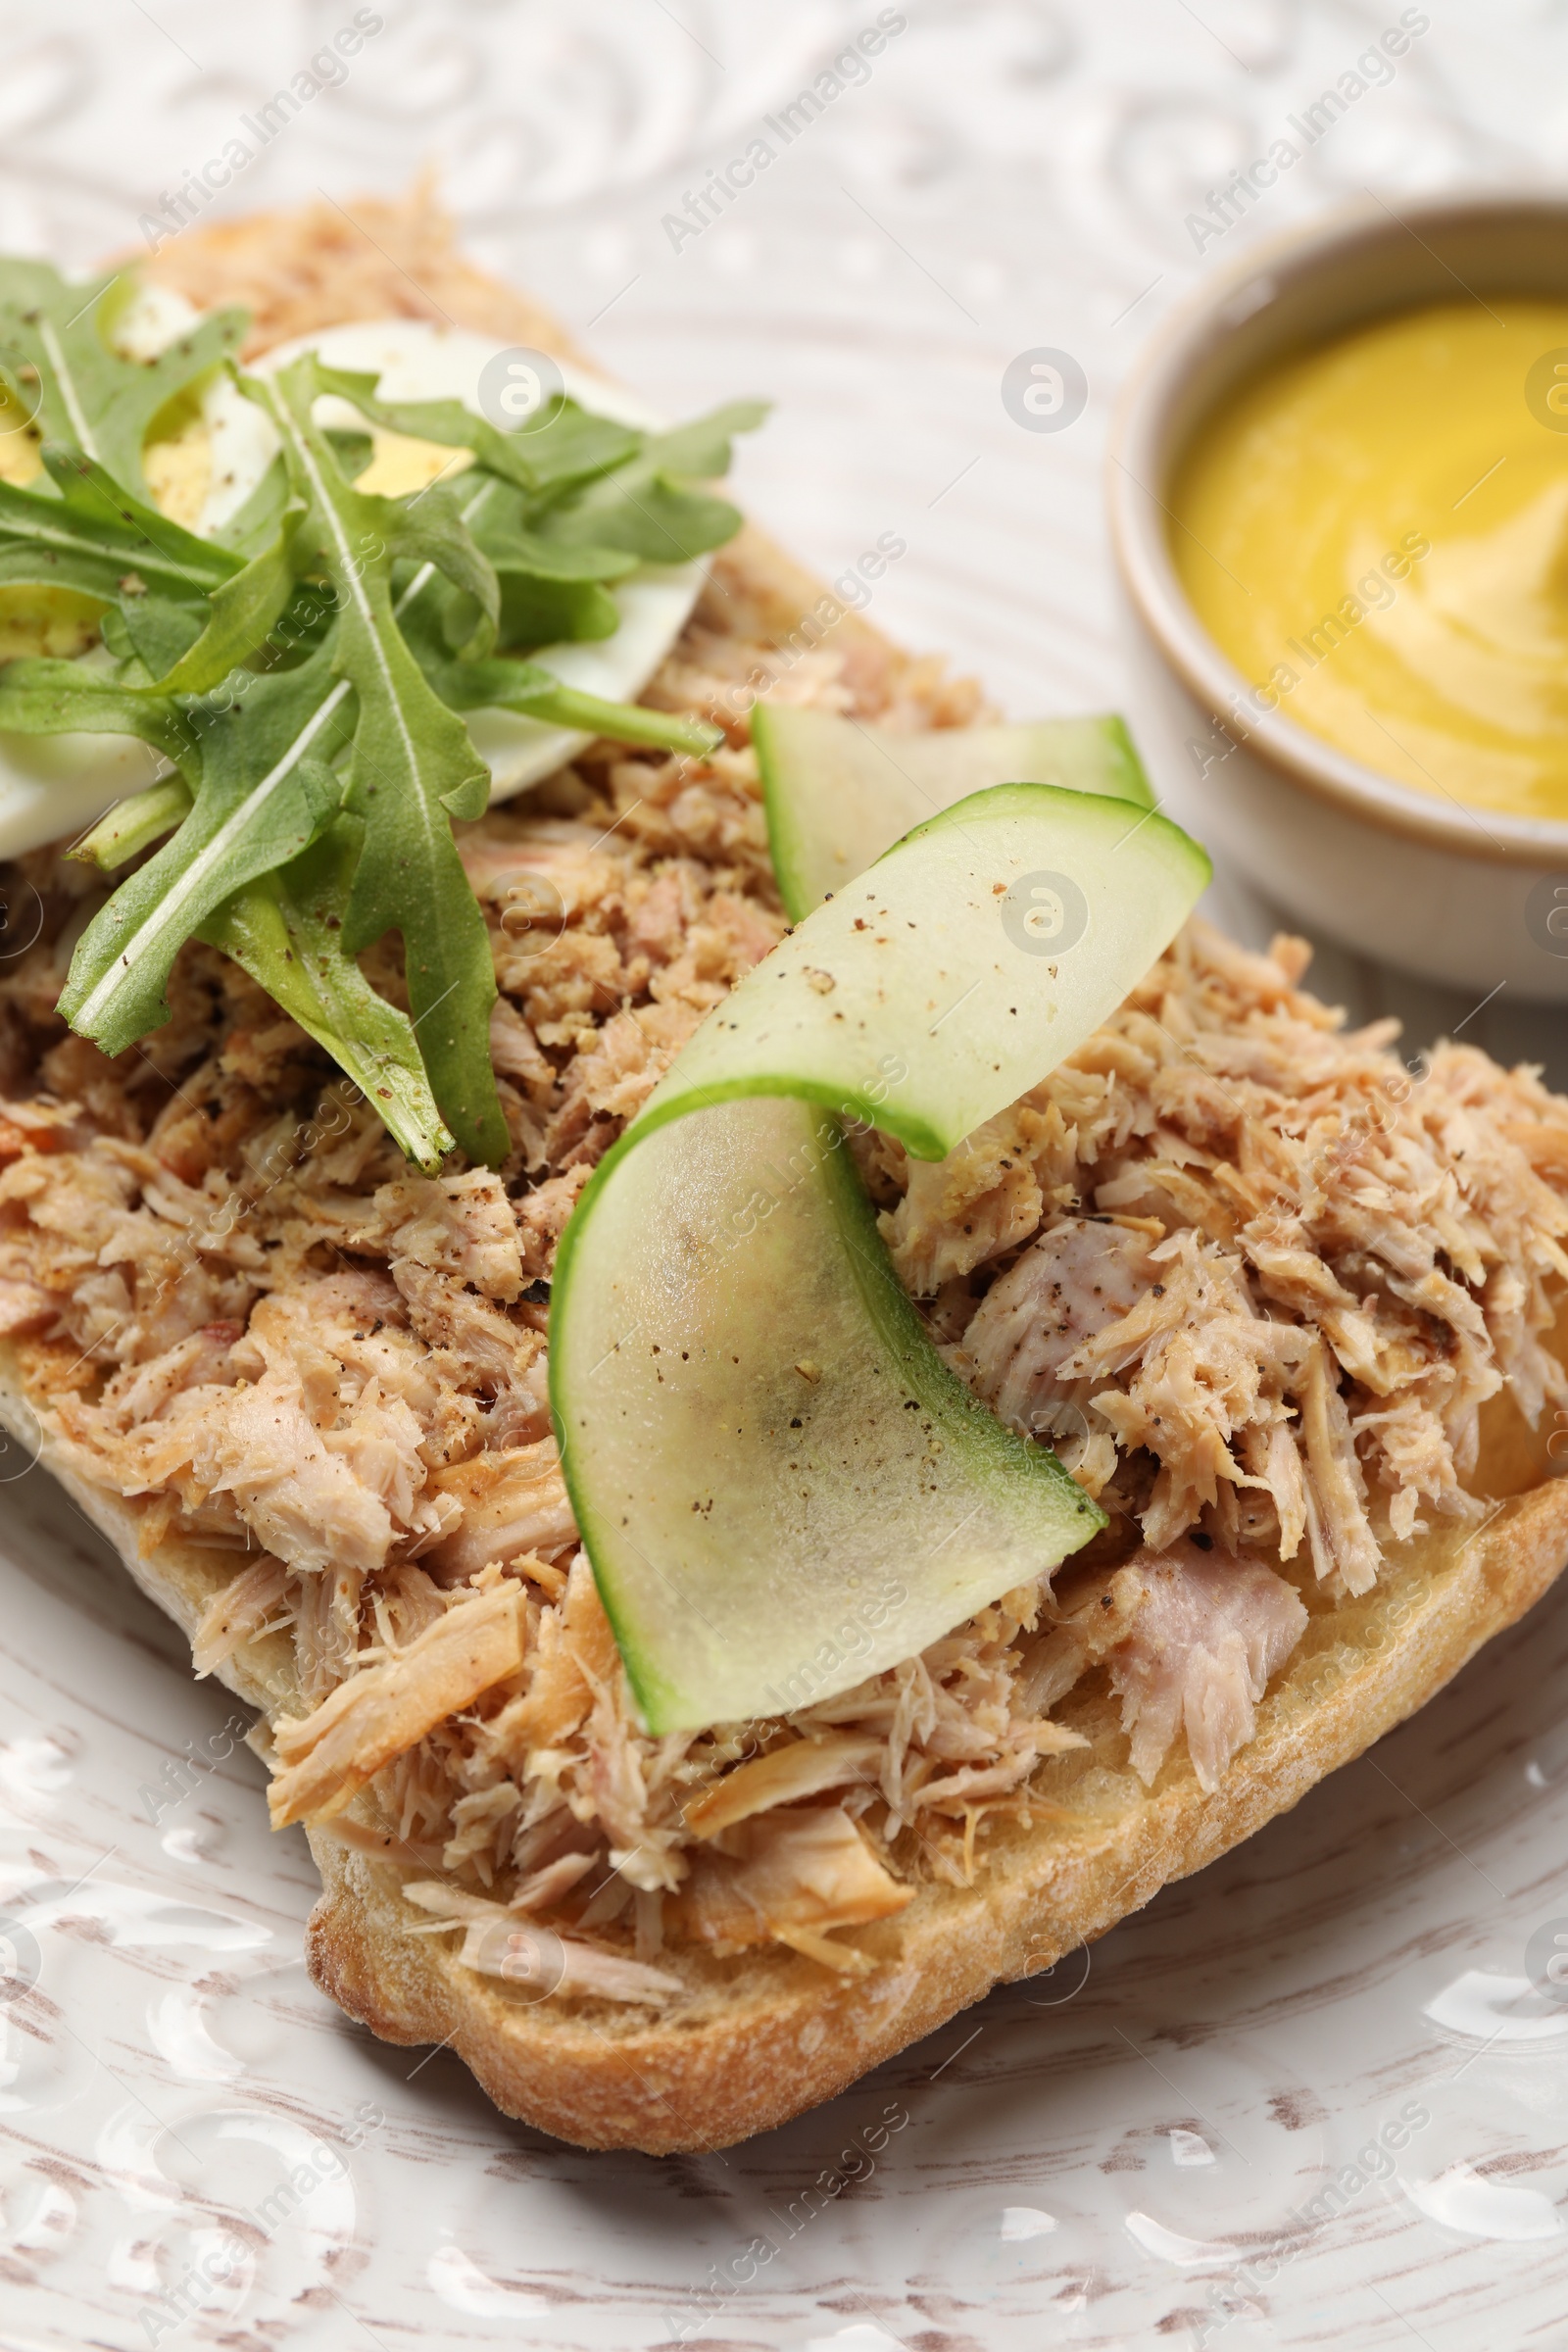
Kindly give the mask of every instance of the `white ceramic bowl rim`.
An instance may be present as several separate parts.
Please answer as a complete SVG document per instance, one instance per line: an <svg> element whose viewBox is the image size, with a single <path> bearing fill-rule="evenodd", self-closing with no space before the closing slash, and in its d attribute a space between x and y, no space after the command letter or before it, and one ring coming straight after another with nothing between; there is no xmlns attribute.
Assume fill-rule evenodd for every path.
<svg viewBox="0 0 1568 2352"><path fill-rule="evenodd" d="M1163 492L1180 441L1169 432L1170 412L1198 365L1293 284L1320 276L1329 285L1336 260L1405 234L1431 255L1427 237L1454 226L1503 220L1510 213L1551 222L1568 248L1568 196L1517 187L1400 199L1398 212L1376 198L1344 207L1306 225L1255 242L1177 310L1148 343L1117 404L1107 449L1107 500L1113 547L1128 592L1168 662L1231 739L1262 754L1304 785L1393 831L1505 863L1568 867L1568 819L1525 817L1445 801L1363 765L1278 711L1251 707L1252 685L1221 652L1189 604L1170 554Z"/></svg>

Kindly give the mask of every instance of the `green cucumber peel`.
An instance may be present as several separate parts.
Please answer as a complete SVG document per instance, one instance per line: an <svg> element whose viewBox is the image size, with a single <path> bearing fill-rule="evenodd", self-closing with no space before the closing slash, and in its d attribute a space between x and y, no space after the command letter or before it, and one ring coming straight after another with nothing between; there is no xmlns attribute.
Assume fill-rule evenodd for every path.
<svg viewBox="0 0 1568 2352"><path fill-rule="evenodd" d="M1207 856L1168 819L1116 799L1012 782L970 796L914 829L844 891L809 913L704 1022L644 1106L638 1128L738 1096L785 1091L883 1128L918 1157L938 1159L1046 1074L1112 1011L1172 937L1211 875ZM910 1062L909 1077L888 1095L877 1093L879 1056L896 1046Z"/></svg>
<svg viewBox="0 0 1568 2352"><path fill-rule="evenodd" d="M902 734L812 709L763 704L753 713L752 732L763 784L770 851L787 912L797 920L841 888L912 828L972 792L1018 779L1123 799L1152 808L1154 796L1123 720L1111 715Z"/></svg>
<svg viewBox="0 0 1568 2352"><path fill-rule="evenodd" d="M905 838L841 896L813 910L710 1015L586 1187L563 1238L552 1289L551 1394L567 1488L640 1709L657 1734L792 1711L914 1653L1012 1586L1052 1569L1104 1523L1052 1454L1001 1426L947 1369L897 1280L844 1142L840 1117L879 1125L919 1157L938 1158L1047 1074L1110 1013L1173 936L1209 877L1208 859L1176 826L1127 802L1024 782L972 794Z"/></svg>
<svg viewBox="0 0 1568 2352"><path fill-rule="evenodd" d="M565 1483L640 1711L655 1734L790 1712L913 1654L1002 1592L1054 1566L1105 1521L1048 1451L1008 1431L973 1399L938 1356L892 1270L835 1117L797 1101L764 1096L624 1139L594 1176L564 1232L553 1282L551 1382Z"/></svg>

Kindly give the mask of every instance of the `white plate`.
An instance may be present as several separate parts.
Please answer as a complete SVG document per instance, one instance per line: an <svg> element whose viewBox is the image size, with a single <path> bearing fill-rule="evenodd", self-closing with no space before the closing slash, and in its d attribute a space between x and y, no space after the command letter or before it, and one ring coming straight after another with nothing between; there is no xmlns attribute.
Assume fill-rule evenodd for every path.
<svg viewBox="0 0 1568 2352"><path fill-rule="evenodd" d="M228 1744L226 1695L190 1682L181 1645L43 1480L0 1490L6 1892L38 1901L36 1994L9 2007L0 2092L0 2338L11 2347L490 2345L547 2352L897 2352L1316 2348L1552 2351L1568 2300L1568 2026L1520 1992L1531 1936L1568 1917L1568 1588L1489 1651L1416 1720L1234 1855L1162 1896L1094 1949L1088 1979L1005 1990L820 2112L739 2151L665 2161L582 2156L498 2118L451 2056L383 2048L311 1991L299 1955L315 1881L297 1834L269 1838L259 1766L239 1750L154 1826L138 1797L191 1742L206 1762ZM978 671L1013 715L1113 706L1123 686L1099 503L1097 423L1146 322L1202 270L1183 218L1399 13L1349 18L1335 0L1052 7L1047 0L907 0L908 28L737 206L675 252L662 219L877 12L853 0L784 12L760 0L683 0L670 12L587 0L564 14L511 1L401 13L230 194L247 204L402 184L415 153L437 155L480 257L555 303L580 338L673 416L748 391L781 402L739 460L744 502L832 576L889 529L908 543L876 591L874 618ZM127 238L160 173L215 153L294 56L257 57L249 16L160 0L159 23L208 70L201 79L137 13L59 8L14 59L3 236L85 264ZM1568 22L1453 0L1398 71L1283 181L1260 227L1371 179L1387 197L1456 174L1558 170ZM161 2331L150 2289L177 2281L318 2145L345 2165L247 2240L254 2264L204 2316ZM1092 381L1083 420L1057 437L1024 435L1001 408L1002 368L1040 344L1076 352ZM1471 1009L1379 970L1369 949L1328 966L1329 994L1410 1011L1413 1046ZM1430 2113L1381 2180L1346 2170L1412 2098ZM1463 1030L1497 1051L1531 1043L1505 995ZM1230 918L1256 936L1269 910L1232 891ZM387 2117L355 2148L340 2143L366 2101ZM1333 2169L1341 2183L1325 2221L1298 2225ZM1253 2308L1205 2329L1211 2290Z"/></svg>
<svg viewBox="0 0 1568 2352"><path fill-rule="evenodd" d="M1529 1994L1525 1947L1556 1921L1568 1937L1560 1829L1568 1753L1568 1587L1494 1647L1425 1713L1277 1824L1048 1978L1004 1990L821 2110L736 2150L668 2160L580 2154L496 2116L452 2056L379 2046L309 1985L300 1941L316 1882L301 1833L268 1835L261 1767L236 1742L240 1712L219 1687L191 1685L181 1643L49 1481L32 1475L7 1490L0 1869L14 1972L0 2015L0 2246L8 2345L284 2342L337 2347L368 2338L622 2350L688 2341L798 2352L1122 2345L1206 2339L1230 2347L1317 2343L1326 2310L1393 2343L1392 2313L1442 2348L1523 2341L1494 2332L1499 2292L1523 2315L1560 2311L1568 2282L1568 2011Z"/></svg>

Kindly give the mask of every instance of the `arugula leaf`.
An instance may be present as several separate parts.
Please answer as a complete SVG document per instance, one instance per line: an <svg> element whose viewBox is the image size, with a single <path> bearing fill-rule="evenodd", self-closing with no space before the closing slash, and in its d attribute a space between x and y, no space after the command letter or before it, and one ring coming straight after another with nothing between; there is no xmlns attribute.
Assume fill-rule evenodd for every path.
<svg viewBox="0 0 1568 2352"><path fill-rule="evenodd" d="M725 543L740 528L742 516L728 502L689 490L658 473L635 468L604 485L600 502L544 518L540 528L564 544L583 543L622 548L643 563L675 565Z"/></svg>
<svg viewBox="0 0 1568 2352"><path fill-rule="evenodd" d="M306 511L295 534L296 559L314 560L332 583L342 608L332 646L333 667L357 689L360 712L350 771L349 808L365 818L364 841L350 895L342 946L351 956L393 928L402 933L408 990L426 1070L446 1124L471 1159L499 1165L511 1149L489 1054L489 1015L496 992L489 933L452 837L451 819L477 817L487 805L489 778L462 721L434 693L398 627L392 607L392 546L404 523L397 503L362 494L344 479L311 411L322 388L320 365L308 354L280 372L273 405L293 486Z"/></svg>
<svg viewBox="0 0 1568 2352"><path fill-rule="evenodd" d="M267 874L226 900L201 927L200 936L241 964L290 1016L328 1052L373 1105L402 1151L428 1174L435 1174L455 1141L437 1111L412 1022L373 989L342 945L342 924L363 829L353 817L339 816L313 847L285 867Z"/></svg>
<svg viewBox="0 0 1568 2352"><path fill-rule="evenodd" d="M500 575L524 571L545 580L574 583L621 579L638 567L636 557L620 549L589 544L572 544L549 539L528 526L529 503L509 485L491 481L488 495L470 525L478 543Z"/></svg>
<svg viewBox="0 0 1568 2352"><path fill-rule="evenodd" d="M486 469L527 491L552 490L592 478L633 456L644 439L636 430L585 413L574 401L559 399L546 420L523 434L504 432L455 399L414 403L386 403L376 397L377 374L331 368L319 364L320 389L346 399L371 422L415 438L470 451Z"/></svg>
<svg viewBox="0 0 1568 2352"><path fill-rule="evenodd" d="M588 412L568 397L561 399L545 422L531 426L520 441L533 485L547 494L564 495L628 462L644 444L644 433Z"/></svg>
<svg viewBox="0 0 1568 2352"><path fill-rule="evenodd" d="M341 470L347 479L353 481L368 468L374 455L373 437L368 432L327 427L326 436Z"/></svg>
<svg viewBox="0 0 1568 2352"><path fill-rule="evenodd" d="M597 480L568 502L551 507L533 525L541 537L558 545L619 549L646 563L679 564L728 541L741 526L742 516L733 506L688 484L728 470L732 434L759 426L768 413L764 403L734 403L670 433L649 437L635 460Z"/></svg>
<svg viewBox="0 0 1568 2352"><path fill-rule="evenodd" d="M507 648L524 652L557 644L601 642L613 636L620 625L620 611L613 598L598 582L551 579L528 573L502 573L501 638Z"/></svg>
<svg viewBox="0 0 1568 2352"><path fill-rule="evenodd" d="M75 660L18 659L0 667L0 730L43 735L74 732L130 735L149 743L182 765L190 758L195 740L190 723L172 703L146 697Z"/></svg>
<svg viewBox="0 0 1568 2352"><path fill-rule="evenodd" d="M258 485L235 514L213 530L212 544L237 552L243 557L252 556L270 541L279 523L288 496L287 472L280 455L275 455ZM242 390L247 379L239 378Z"/></svg>
<svg viewBox="0 0 1568 2352"><path fill-rule="evenodd" d="M0 367L25 410L33 411L44 439L69 442L102 465L134 495L146 494L141 453L149 427L163 408L238 350L249 318L242 310L208 314L151 363L127 359L114 349L109 337L135 289L135 279L123 271L85 285L67 281L45 263L7 261L0 264Z"/></svg>
<svg viewBox="0 0 1568 2352"><path fill-rule="evenodd" d="M636 559L616 550L555 548L528 529L525 517L532 506L523 493L493 475L480 475L477 492L469 496L462 512L474 538L495 570L500 590L499 641L506 647L529 647L560 642L603 640L614 634L620 622L619 609L602 584L636 569ZM465 613L454 598L447 614L447 638L450 645L462 639Z"/></svg>
<svg viewBox="0 0 1568 2352"><path fill-rule="evenodd" d="M545 666L503 657L483 660L453 658L446 647L438 613L433 607L415 605L399 612L404 635L435 692L454 710L506 709L545 723L698 757L705 756L723 740L722 730L706 722L637 706L617 704L568 688Z"/></svg>
<svg viewBox="0 0 1568 2352"><path fill-rule="evenodd" d="M487 654L495 644L501 609L501 590L496 570L467 529L461 495L454 484L438 484L416 498L404 509L391 505L390 553L394 562L409 561L435 567L458 589L471 623L457 650L466 657Z"/></svg>
<svg viewBox="0 0 1568 2352"><path fill-rule="evenodd" d="M147 681L173 666L195 643L204 630L205 605L177 604L166 598L125 593L119 604L101 614L100 627L104 645L122 665L118 682L128 690L141 690Z"/></svg>
<svg viewBox="0 0 1568 2352"><path fill-rule="evenodd" d="M256 681L226 710L203 712L201 776L191 812L171 840L123 883L88 926L76 948L59 1008L73 1026L114 1055L169 1018L166 984L179 947L235 889L298 855L325 828L342 805L342 784L325 763L345 739L349 684L331 685L332 649L326 648L311 663ZM154 711L161 706L148 698L139 707Z"/></svg>
<svg viewBox="0 0 1568 2352"><path fill-rule="evenodd" d="M128 595L148 593L204 611L207 596L241 566L239 559L197 538L127 498L90 462L47 444L43 456L63 494L52 496L0 483L0 564L6 584L73 588L112 604Z"/></svg>
<svg viewBox="0 0 1568 2352"><path fill-rule="evenodd" d="M130 547L138 556L138 568L151 570L172 594L180 584L193 596L207 592L242 568L243 558L191 532L125 488L101 463L72 445L45 441L39 455L69 513L84 532L98 532L106 543Z"/></svg>
<svg viewBox="0 0 1568 2352"><path fill-rule="evenodd" d="M451 488L450 505L495 571L500 593L498 637L508 647L609 637L619 627L619 610L598 583L599 564L579 562L575 551L566 551L564 562L547 553L545 563L552 577L535 577L531 549L517 550L509 509L520 509L520 494L494 476L480 474ZM458 592L442 602L442 629L447 647L467 650L475 635L476 606ZM399 617L410 600L424 591L435 567L426 562L407 583L395 573ZM635 561L612 552L606 559L609 577L635 568Z"/></svg>
<svg viewBox="0 0 1568 2352"><path fill-rule="evenodd" d="M269 546L198 604L176 603L166 597L141 593L141 583L122 581L118 608L105 613L100 624L106 647L136 671L122 675L121 684L151 695L204 695L269 648L274 656L283 650L272 635L278 622L300 599L290 555L286 521ZM313 610L310 627L291 632L288 642L318 644L320 632Z"/></svg>
<svg viewBox="0 0 1568 2352"><path fill-rule="evenodd" d="M293 512L287 509L274 540L210 594L206 626L170 666L154 673L148 692L200 695L220 684L230 672L257 655L295 595L296 577L289 548Z"/></svg>
<svg viewBox="0 0 1568 2352"><path fill-rule="evenodd" d="M703 416L650 439L644 456L657 469L673 479L710 480L728 473L733 458L733 436L760 428L770 413L770 402L741 401L726 404Z"/></svg>

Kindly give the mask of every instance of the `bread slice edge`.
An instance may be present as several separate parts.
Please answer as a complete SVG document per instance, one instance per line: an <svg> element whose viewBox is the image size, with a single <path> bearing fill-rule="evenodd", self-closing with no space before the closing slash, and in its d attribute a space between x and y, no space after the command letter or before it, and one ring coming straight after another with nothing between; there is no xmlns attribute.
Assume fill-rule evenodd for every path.
<svg viewBox="0 0 1568 2352"><path fill-rule="evenodd" d="M503 2111L584 2146L666 2152L724 2147L819 2103L972 2003L995 1984L1042 1970L1253 1833L1431 1698L1485 1642L1524 1614L1568 1558L1568 1484L1544 1483L1513 1497L1478 1535L1397 1568L1357 1612L1361 1637L1335 1665L1320 1649L1292 1658L1259 1707L1256 1735L1206 1797L1184 1757L1170 1760L1151 1792L1112 1812L999 1832L973 1886L922 1886L907 1911L856 1938L878 1963L867 1977L843 1981L797 1954L767 1948L726 1960L661 1959L691 1977L692 1998L665 2017L595 2003L537 2002L462 1967L446 1938L410 1936L400 1870L317 1828L307 1833L324 1885L307 1935L312 1977L341 2007L392 2043L447 2042ZM147 270L203 303L241 298L257 308L256 348L329 319L402 312L442 317L577 357L557 320L457 258L428 199L417 190L401 206L366 200L349 225L324 206L193 229L156 258ZM35 1408L17 1349L0 1343L0 1417L115 1547L140 1589L189 1635L233 1572L235 1554L169 1536L144 1545L146 1508L81 1476ZM787 636L821 585L750 524L712 566ZM287 1644L278 1637L225 1661L216 1675L239 1699L270 1718L300 1706ZM844 612L836 626L853 659L872 670L902 670L906 661L860 612Z"/></svg>
<svg viewBox="0 0 1568 2352"><path fill-rule="evenodd" d="M976 2001L995 1985L1042 1971L1245 1839L1423 1705L1492 1638L1523 1616L1568 1562L1568 1481L1549 1481L1505 1501L1475 1536L1450 1539L1436 1560L1415 1549L1362 1604L1348 1642L1297 1653L1259 1703L1256 1734L1207 1796L1183 1757L1166 1766L1153 1789L1107 1816L1089 1810L1078 1827L1051 1817L999 1838L970 1887L922 1885L907 1911L857 1938L876 1964L867 1976L843 1980L796 1954L750 1953L704 1965L691 2002L661 2016L606 2003L540 2000L463 1967L445 1939L412 1935L399 1867L346 1844L326 1827L307 1831L324 1889L306 1932L310 1975L340 2007L387 2042L450 2046L503 2112L587 2148L630 2148L656 2154L723 2148L819 2104ZM233 1572L232 1554L169 1538L143 1547L141 1507L80 1476L39 1419L13 1351L0 1348L0 1418L114 1546L141 1590L189 1634ZM294 1680L281 1644L265 1662L240 1655L217 1671L235 1695L270 1718L289 1707Z"/></svg>

